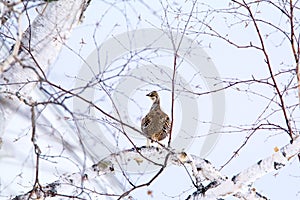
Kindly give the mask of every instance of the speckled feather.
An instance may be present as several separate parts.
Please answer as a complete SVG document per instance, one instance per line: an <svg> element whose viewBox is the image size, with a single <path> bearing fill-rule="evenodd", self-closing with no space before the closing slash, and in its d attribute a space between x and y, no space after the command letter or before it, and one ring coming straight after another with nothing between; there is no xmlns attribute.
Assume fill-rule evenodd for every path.
<svg viewBox="0 0 300 200"><path fill-rule="evenodd" d="M160 102L159 97L156 91L154 91L146 95L148 96L153 100L153 104L149 112L142 120L141 125L141 129L145 136L150 139L156 141L160 141L167 137L170 132L170 120L169 116L160 109Z"/></svg>

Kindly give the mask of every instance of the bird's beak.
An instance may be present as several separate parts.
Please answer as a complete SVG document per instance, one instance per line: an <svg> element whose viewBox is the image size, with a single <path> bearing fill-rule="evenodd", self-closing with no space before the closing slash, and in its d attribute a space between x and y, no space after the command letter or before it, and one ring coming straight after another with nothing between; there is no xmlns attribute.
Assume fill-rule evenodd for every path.
<svg viewBox="0 0 300 200"><path fill-rule="evenodd" d="M150 93L147 94L145 95L150 97Z"/></svg>

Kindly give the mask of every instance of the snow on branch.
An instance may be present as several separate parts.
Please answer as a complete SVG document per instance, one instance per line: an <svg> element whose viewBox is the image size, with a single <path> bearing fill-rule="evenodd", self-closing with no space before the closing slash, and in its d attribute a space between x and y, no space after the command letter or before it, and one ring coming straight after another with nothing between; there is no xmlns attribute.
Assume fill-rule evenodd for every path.
<svg viewBox="0 0 300 200"><path fill-rule="evenodd" d="M103 161L96 164L89 168L83 173L74 173L69 175L65 175L61 176L58 180L45 186L36 185L33 189L25 194L14 197L13 200L43 199L47 198L48 199L52 197L65 197L72 198L85 199L89 198L92 199L96 199L102 196L106 196L111 195L106 193L100 193L92 192L91 193L92 189L87 189L93 184L93 180L100 177L113 172L114 170L113 166L111 163Z"/></svg>
<svg viewBox="0 0 300 200"><path fill-rule="evenodd" d="M11 54L4 62L0 64L0 105L0 110L5 119L13 112L19 104L18 99L13 97L11 94L20 93L24 95L28 95L30 91L34 88L37 82L43 79L46 79L45 74L50 65L54 62L61 49L63 44L66 40L75 26L79 23L80 18L88 3L84 0L62 0L44 3L45 4L37 9L38 15L26 30L24 34L20 33L16 33L23 36L15 38L15 46L17 50L14 49Z"/></svg>
<svg viewBox="0 0 300 200"><path fill-rule="evenodd" d="M300 137L296 137L292 144L289 144L281 148L282 149L275 148L275 153L268 157L259 161L255 164L239 173L231 178L224 181L219 179L220 184L216 187L209 190L205 191L205 194L196 192L187 199L213 199L224 198L233 195L241 199L267 199L267 198L257 193L254 188L251 188L251 185L257 180L265 175L281 169L289 162L291 162L300 152ZM210 179L211 182L215 180Z"/></svg>
<svg viewBox="0 0 300 200"><path fill-rule="evenodd" d="M208 161L197 156L189 154L185 152L176 152L168 148L144 147L134 148L111 154L88 169L83 173L76 173L67 175L52 183L42 188L43 194L49 197L65 193L66 190L74 192L65 194L73 194L81 189L83 193L79 197L83 197L86 192L90 190L89 196L98 197L101 195L106 194L105 191L93 191L86 186L87 182L92 183L94 179L98 179L105 174L114 172L116 168L124 170L123 174L126 174L126 168L130 165L135 165L135 167L143 167L143 164L147 165L152 164L156 165L164 169L169 164L191 166L191 175L195 181L194 183L196 190L193 194L189 195L186 199L218 199L230 196L234 196L240 199L268 199L258 193L251 186L254 182L265 175L281 169L289 162L291 162L300 152L300 137L297 137L293 142L280 149L275 148L276 151L271 156L261 160L252 166L229 178L223 175ZM151 182L141 185L136 185L122 194L108 194L120 198L128 195L133 190L140 187L149 185ZM41 191L36 189L24 195L17 196L23 200L25 195L37 195ZM209 182L205 187L203 182ZM159 176L154 176L154 179Z"/></svg>

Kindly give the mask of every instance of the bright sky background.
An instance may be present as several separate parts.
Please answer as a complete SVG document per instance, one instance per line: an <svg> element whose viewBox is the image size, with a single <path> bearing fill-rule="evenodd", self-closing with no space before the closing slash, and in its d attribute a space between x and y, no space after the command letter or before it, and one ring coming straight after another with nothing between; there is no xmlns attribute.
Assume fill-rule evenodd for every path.
<svg viewBox="0 0 300 200"><path fill-rule="evenodd" d="M76 83L74 77L80 77L83 69L83 62L95 49L95 40L98 45L104 44L108 39L117 38L119 34L138 29L147 28L155 29L165 27L166 19L163 24L164 10L158 0L150 3L137 1L127 1L114 4L93 1L85 14L85 19L74 31L50 72L49 79L66 88L73 88ZM267 70L261 54L254 50L238 49L219 39L201 35L196 38L192 34L186 37L198 42L214 64L222 79L246 79L268 77ZM271 155L274 147L281 147L289 142L289 138L285 132L280 134L262 131L258 131L251 138L245 147L240 151L238 156L229 163L221 172L230 177L251 166L261 159ZM249 125L255 122L267 102L264 98L235 90L225 90L225 126L238 126ZM184 169L172 166L165 170L161 176L148 188L138 189L131 194L138 199L152 199L146 192L149 189L153 191L153 199L183 199L194 191L187 175ZM269 174L253 184L257 191L271 199L299 199L300 193L300 179L299 162L295 161L275 175ZM12 155L23 155L22 163L26 166L31 164L30 155L31 147L27 140L30 128L30 122L17 115L6 130L12 134L8 137L13 142L13 138L20 137L20 149L11 149L8 165L10 167L6 174L1 175L0 180L5 185L13 180L19 167L14 165ZM225 133L228 129L222 129L223 133L214 149L205 158L218 168L223 165L242 144L248 132L236 133ZM138 128L141 115L145 115L152 103L145 95L149 91L160 88L146 83L135 92L128 94L131 100L128 105L130 121ZM228 33L234 40L248 45L249 40L256 44L257 38L252 26L236 25L229 29L223 23L224 16L220 14L211 21L210 25L222 33ZM210 127L209 123L213 115L212 108L211 95L203 95L193 101L197 103L199 115L197 120L191 118L191 123L196 123L198 132L202 135L206 135ZM275 48L276 44L280 43L282 37L274 33L268 39L268 45L273 65L282 69L291 62L291 53L284 49L288 48L284 45ZM193 89L199 92L207 91L208 89L205 79L194 71L189 62L184 61L179 71L182 77L189 81ZM143 56L149 56L152 63L162 66L172 67L172 55L165 52L160 52L158 57L147 53ZM175 116L174 129L175 137L180 135L179 131L182 124L181 112L187 105L182 105L179 100L175 100ZM204 141L205 136L198 139L194 139L192 145L185 148L187 152L199 155ZM171 102L170 92L162 89L161 96L162 107L169 115ZM111 105L107 97L102 99L103 93L99 92L94 95L94 99L101 107L111 111ZM68 172L77 171L76 167L62 159L55 170ZM281 23L281 16L274 15L272 10L264 9L261 17L271 18L276 22ZM228 1L211 1L207 0L202 2L208 4L213 8L220 8L228 5ZM272 95L272 90L259 86L251 86L250 90L266 95ZM183 5L182 13L189 14L191 3L182 3L182 1L173 1L170 5ZM149 63L138 60L131 63L129 72ZM54 115L46 115L52 123L58 123L56 129L64 124ZM132 148L129 144L120 136L119 149ZM145 144L145 138L135 135L134 139L140 146ZM176 27L177 23L172 14L168 13L168 22ZM283 116L276 115L269 119L275 123L281 122ZM22 168L24 181L33 174ZM13 192L17 186L13 182L5 192ZM289 102L294 102L297 97L295 93L290 93ZM121 59L110 65L110 69L123 63ZM55 175L49 174L43 178L48 182L49 178L55 180ZM199 4L197 11L208 8L206 6ZM228 23L234 23L236 19L228 18ZM107 131L106 127L100 127L99 132ZM2 171L7 164L0 163ZM203 14L198 13L198 17L200 20ZM240 90L246 89L245 85L241 86ZM73 102L67 102L71 108ZM299 108L296 112L299 120ZM112 140L111 136L107 136L107 140ZM179 16L180 19L186 19L186 17ZM182 21L180 27L185 26ZM284 76L282 82L287 81ZM191 22L195 24L194 30L198 24ZM64 167L67 163L68 169Z"/></svg>

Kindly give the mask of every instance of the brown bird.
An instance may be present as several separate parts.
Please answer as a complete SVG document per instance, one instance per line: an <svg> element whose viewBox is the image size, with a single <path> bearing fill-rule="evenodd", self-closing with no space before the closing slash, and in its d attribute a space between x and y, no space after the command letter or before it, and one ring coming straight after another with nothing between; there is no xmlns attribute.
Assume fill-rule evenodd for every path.
<svg viewBox="0 0 300 200"><path fill-rule="evenodd" d="M156 141L160 141L167 137L170 132L170 119L168 115L161 110L160 105L160 99L158 93L155 91L153 91L148 94L145 96L149 96L153 102L153 103L147 115L142 119L141 126L142 133L148 138L147 142L147 146L149 146L149 140L150 138L151 142Z"/></svg>

